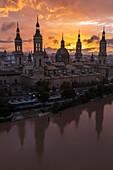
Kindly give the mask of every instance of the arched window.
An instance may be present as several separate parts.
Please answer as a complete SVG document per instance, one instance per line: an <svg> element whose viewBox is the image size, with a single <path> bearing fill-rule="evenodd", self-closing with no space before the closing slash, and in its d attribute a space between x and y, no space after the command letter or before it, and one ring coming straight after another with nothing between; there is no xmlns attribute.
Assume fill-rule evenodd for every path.
<svg viewBox="0 0 113 170"><path fill-rule="evenodd" d="M36 43L36 51L38 51L38 43Z"/></svg>
<svg viewBox="0 0 113 170"><path fill-rule="evenodd" d="M41 58L39 61L39 67L41 67Z"/></svg>
<svg viewBox="0 0 113 170"><path fill-rule="evenodd" d="M39 51L41 51L41 46L39 42Z"/></svg>
<svg viewBox="0 0 113 170"><path fill-rule="evenodd" d="M21 66L21 58L19 58L19 62Z"/></svg>
<svg viewBox="0 0 113 170"><path fill-rule="evenodd" d="M17 46L17 51L19 51L19 46Z"/></svg>

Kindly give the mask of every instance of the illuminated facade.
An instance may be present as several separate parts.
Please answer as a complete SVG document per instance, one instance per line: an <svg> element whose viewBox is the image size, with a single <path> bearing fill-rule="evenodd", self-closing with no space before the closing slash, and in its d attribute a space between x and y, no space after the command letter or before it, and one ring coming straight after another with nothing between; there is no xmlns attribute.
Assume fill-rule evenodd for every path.
<svg viewBox="0 0 113 170"><path fill-rule="evenodd" d="M15 40L15 51L16 67L23 66L23 69L21 70L22 80L22 84L26 85L27 86L31 86L35 84L36 82L44 80L49 82L51 87L55 86L56 87L60 87L64 81L66 82L70 82L70 84L74 81L81 83L81 82L90 83L93 81L102 81L103 78L106 78L107 74L108 67L107 66L107 58L106 47L107 43L105 39L105 31L104 29L102 35L102 39L100 42L100 50L98 58L98 63L95 62L93 54L92 54L90 62L85 64L82 61L82 44L80 38L80 31L78 35L78 40L76 44L76 49L75 58L74 62L70 64L70 57L68 51L65 47L65 42L62 34L61 46L60 50L59 48L55 56L56 61L54 63L50 61L46 52L45 49L43 51L43 38L40 32L40 26L37 17L36 30L35 34L33 38L34 42L34 46L33 61L30 59L26 64L22 65L23 63L22 56L23 58L22 45L22 39L21 41L18 25L17 28L17 36ZM18 52L18 45L20 46Z"/></svg>

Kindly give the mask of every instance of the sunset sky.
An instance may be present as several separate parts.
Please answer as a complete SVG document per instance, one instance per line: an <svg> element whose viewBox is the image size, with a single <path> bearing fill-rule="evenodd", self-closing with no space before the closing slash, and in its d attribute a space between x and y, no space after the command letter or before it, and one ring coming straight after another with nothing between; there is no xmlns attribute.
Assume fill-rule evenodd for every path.
<svg viewBox="0 0 113 170"><path fill-rule="evenodd" d="M33 35L35 32L36 26L35 28L38 13L41 33L43 36L44 45L49 53L54 52L60 47L60 43L62 34L63 31L66 47L70 52L74 52L76 45L78 31L80 30L81 34L81 39L82 43L83 53L95 52L96 53L98 52L99 42L101 38L103 26L107 27L106 28L106 37L108 44L107 52L112 54L113 50L113 0L72 0L55 0L57 1L51 0L0 0L0 51L3 51L5 49L8 51L14 51L14 40L16 33L16 23L19 22L21 33L21 37L23 40L23 51L33 51Z"/></svg>

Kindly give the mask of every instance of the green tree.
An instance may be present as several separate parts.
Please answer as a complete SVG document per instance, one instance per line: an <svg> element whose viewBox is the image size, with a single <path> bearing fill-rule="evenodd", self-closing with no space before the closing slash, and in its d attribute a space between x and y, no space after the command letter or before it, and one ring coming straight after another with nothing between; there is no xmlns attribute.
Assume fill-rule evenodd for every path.
<svg viewBox="0 0 113 170"><path fill-rule="evenodd" d="M76 94L74 90L70 88L71 89L65 89L62 93L62 97L68 99L73 98L77 95Z"/></svg>
<svg viewBox="0 0 113 170"><path fill-rule="evenodd" d="M40 88L44 88L42 89L47 92L50 90L49 86L49 82L43 81L39 81L39 83L38 81L34 87L34 91L37 91L38 92Z"/></svg>
<svg viewBox="0 0 113 170"><path fill-rule="evenodd" d="M70 88L70 83L69 82L65 82L65 80L61 86L61 90L65 90Z"/></svg>

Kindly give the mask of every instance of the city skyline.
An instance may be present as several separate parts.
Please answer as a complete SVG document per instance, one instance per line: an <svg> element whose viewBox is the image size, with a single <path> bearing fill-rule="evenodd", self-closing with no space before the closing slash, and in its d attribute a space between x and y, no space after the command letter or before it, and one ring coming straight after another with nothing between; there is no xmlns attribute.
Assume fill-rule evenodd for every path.
<svg viewBox="0 0 113 170"><path fill-rule="evenodd" d="M18 21L19 23L21 37L23 41L23 51L33 51L33 36L35 32L36 18L37 14L38 14L40 26L41 34L43 35L44 43L48 53L55 52L60 47L60 43L62 35L62 31L64 33L64 37L66 48L71 52L75 52L76 45L79 29L81 33L81 37L83 53L86 54L94 52L94 53L98 54L99 48L99 42L102 36L102 32L103 26L106 26L106 37L108 45L107 50L108 54L113 53L113 30L112 32L113 23L112 25L113 17L111 17L113 4L112 1L106 2L99 0L98 2L95 0L92 2L88 1L84 3L84 1L77 1L75 2L71 0L70 2L65 0L54 2L54 3L49 0L45 1L27 0L28 1L16 0L11 1L6 0L1 2L0 9L0 32L1 36L0 41L0 51L6 50L9 51L14 51L14 41L16 34L16 26ZM96 12L94 11L96 6ZM85 4L88 5L84 7ZM102 3L102 8L100 7Z"/></svg>

